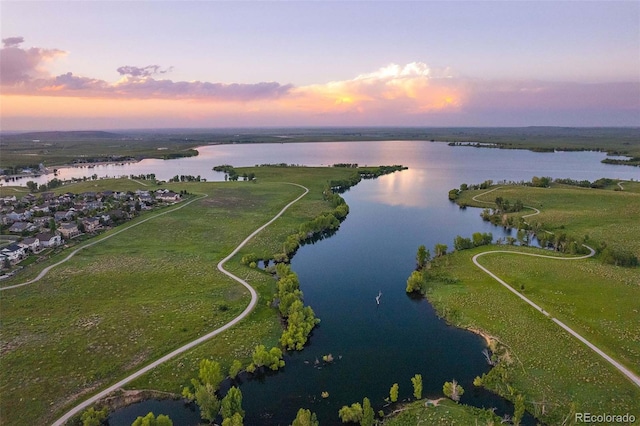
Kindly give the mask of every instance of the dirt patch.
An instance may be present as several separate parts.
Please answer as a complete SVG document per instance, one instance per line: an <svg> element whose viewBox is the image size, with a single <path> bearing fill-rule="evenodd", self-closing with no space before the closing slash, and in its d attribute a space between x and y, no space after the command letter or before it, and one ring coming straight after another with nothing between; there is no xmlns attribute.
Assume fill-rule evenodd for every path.
<svg viewBox="0 0 640 426"><path fill-rule="evenodd" d="M100 408L107 407L110 412L129 405L146 400L153 399L172 399L176 400L181 399L181 396L176 394L154 390L130 390L118 389L118 390L98 402L97 404Z"/></svg>

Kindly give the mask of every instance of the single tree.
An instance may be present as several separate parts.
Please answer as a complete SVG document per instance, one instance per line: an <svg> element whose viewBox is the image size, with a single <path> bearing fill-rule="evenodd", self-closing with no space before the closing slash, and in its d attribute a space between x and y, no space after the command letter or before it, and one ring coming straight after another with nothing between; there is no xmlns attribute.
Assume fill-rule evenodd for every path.
<svg viewBox="0 0 640 426"><path fill-rule="evenodd" d="M463 394L465 390L459 385L455 379L450 382L445 382L443 389L443 393L448 397L454 401L458 402Z"/></svg>
<svg viewBox="0 0 640 426"><path fill-rule="evenodd" d="M524 398L522 394L518 394L516 397L514 405L514 414L512 420L514 425L516 426L520 425L520 423L524 414L525 410Z"/></svg>
<svg viewBox="0 0 640 426"><path fill-rule="evenodd" d="M390 389L390 401L393 402L397 402L398 398L398 395L399 387L398 383L394 383Z"/></svg>
<svg viewBox="0 0 640 426"><path fill-rule="evenodd" d="M417 267L417 269L423 269L427 264L430 260L430 254L429 252L424 245L420 245L418 249L416 257Z"/></svg>
<svg viewBox="0 0 640 426"><path fill-rule="evenodd" d="M448 248L447 245L438 243L440 244L438 244L435 245L435 255L436 257L440 257L446 254Z"/></svg>
<svg viewBox="0 0 640 426"><path fill-rule="evenodd" d="M344 406L340 409L338 413L340 418L343 423L347 423L352 422L357 423L361 421L363 417L363 409L360 403L354 403L350 406Z"/></svg>
<svg viewBox="0 0 640 426"><path fill-rule="evenodd" d="M229 370L229 376L231 379L235 379L240 371L242 370L242 362L236 359L232 362L232 363Z"/></svg>
<svg viewBox="0 0 640 426"><path fill-rule="evenodd" d="M234 386L230 388L226 396L222 399L221 406L221 414L224 419L229 419L233 417L236 413L240 415L242 419L244 416L244 411L242 408L242 394L239 388Z"/></svg>
<svg viewBox="0 0 640 426"><path fill-rule="evenodd" d="M406 292L410 293L422 290L422 284L424 280L424 273L420 271L413 271L409 278L407 279Z"/></svg>
<svg viewBox="0 0 640 426"><path fill-rule="evenodd" d="M360 422L360 426L374 426L374 421L375 413L372 407L369 399L366 396L363 400L363 416Z"/></svg>
<svg viewBox="0 0 640 426"><path fill-rule="evenodd" d="M416 399L421 399L422 397L423 386L422 375L420 374L416 374L415 376L410 379L413 385L413 394Z"/></svg>
<svg viewBox="0 0 640 426"><path fill-rule="evenodd" d="M232 417L224 419L223 418L222 426L244 426L243 419L243 418L239 413L235 413Z"/></svg>
<svg viewBox="0 0 640 426"><path fill-rule="evenodd" d="M319 423L317 419L316 414L311 412L311 411L306 409L300 408L297 413L296 417L293 421L291 426L319 426Z"/></svg>

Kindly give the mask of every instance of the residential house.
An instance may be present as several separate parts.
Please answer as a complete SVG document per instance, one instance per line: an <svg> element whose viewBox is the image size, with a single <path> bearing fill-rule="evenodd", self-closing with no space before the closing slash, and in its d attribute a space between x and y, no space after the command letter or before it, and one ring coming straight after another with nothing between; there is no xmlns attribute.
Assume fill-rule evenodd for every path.
<svg viewBox="0 0 640 426"><path fill-rule="evenodd" d="M39 239L35 237L31 237L33 238L26 238L17 244L22 247L27 251L31 251L31 252L35 253L39 252L41 247Z"/></svg>
<svg viewBox="0 0 640 426"><path fill-rule="evenodd" d="M49 224L51 219L51 216L44 216L40 217L35 217L32 219L32 223L36 226L41 228L45 225Z"/></svg>
<svg viewBox="0 0 640 426"><path fill-rule="evenodd" d="M35 215L35 213L39 213L48 214L50 211L49 204L47 203L45 203L39 206L33 206L31 210Z"/></svg>
<svg viewBox="0 0 640 426"><path fill-rule="evenodd" d="M13 243L0 250L0 254L1 253L8 258L10 262L15 264L21 260L26 256L25 250L22 246L21 248L17 243Z"/></svg>
<svg viewBox="0 0 640 426"><path fill-rule="evenodd" d="M75 216L76 215L75 210L70 210L66 211L58 211L54 213L54 218L56 222L58 222L72 220Z"/></svg>
<svg viewBox="0 0 640 426"><path fill-rule="evenodd" d="M172 191L165 191L160 193L156 193L156 199L158 199L165 202L176 202L180 200L180 195Z"/></svg>
<svg viewBox="0 0 640 426"><path fill-rule="evenodd" d="M100 228L100 220L97 218L94 217L90 218L86 218L82 220L82 223L84 227L85 231L85 232L90 233L94 232Z"/></svg>
<svg viewBox="0 0 640 426"><path fill-rule="evenodd" d="M31 211L21 209L19 210L15 210L10 212L6 214L7 218L13 222L22 221L26 221L30 219L32 215Z"/></svg>
<svg viewBox="0 0 640 426"><path fill-rule="evenodd" d="M34 229L34 227L31 223L27 222L16 222L9 228L9 232L14 233L23 233L21 232L29 231Z"/></svg>
<svg viewBox="0 0 640 426"><path fill-rule="evenodd" d="M0 204L7 205L11 205L17 201L17 199L15 195L11 195L13 196L9 196L1 198L0 199Z"/></svg>
<svg viewBox="0 0 640 426"><path fill-rule="evenodd" d="M52 234L54 233L40 233L35 236L40 242L41 246L46 248L59 246L62 242L60 235Z"/></svg>
<svg viewBox="0 0 640 426"><path fill-rule="evenodd" d="M59 226L58 230L63 237L67 239L70 239L80 235L80 231L77 226L76 224L71 222L72 223L64 223Z"/></svg>

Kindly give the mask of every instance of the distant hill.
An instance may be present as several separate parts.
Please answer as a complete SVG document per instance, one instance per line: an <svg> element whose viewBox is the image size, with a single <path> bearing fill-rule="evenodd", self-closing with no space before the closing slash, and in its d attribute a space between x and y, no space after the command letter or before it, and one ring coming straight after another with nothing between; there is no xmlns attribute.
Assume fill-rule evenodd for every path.
<svg viewBox="0 0 640 426"><path fill-rule="evenodd" d="M102 131L46 131L44 132L33 132L14 134L3 134L1 139L8 141L17 141L26 140L31 141L35 140L46 141L66 141L89 140L106 140L121 139L128 136L125 135Z"/></svg>

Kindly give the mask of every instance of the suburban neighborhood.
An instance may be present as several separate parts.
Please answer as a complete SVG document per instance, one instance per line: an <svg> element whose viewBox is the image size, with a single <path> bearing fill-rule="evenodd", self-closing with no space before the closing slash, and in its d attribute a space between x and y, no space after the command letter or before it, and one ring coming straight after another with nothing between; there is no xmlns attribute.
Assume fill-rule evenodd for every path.
<svg viewBox="0 0 640 426"><path fill-rule="evenodd" d="M12 270L17 265L28 264L39 259L44 258L56 248L63 248L66 243L81 236L91 236L132 219L143 211L166 205L177 203L182 200L182 195L166 189L159 189L154 191L142 190L123 192L114 191L88 192L77 194L69 192L57 195L53 192L45 192L37 194L29 193L22 195L13 195L0 198L0 228L2 232L0 250L0 266L3 271ZM36 259L26 262L36 254Z"/></svg>

